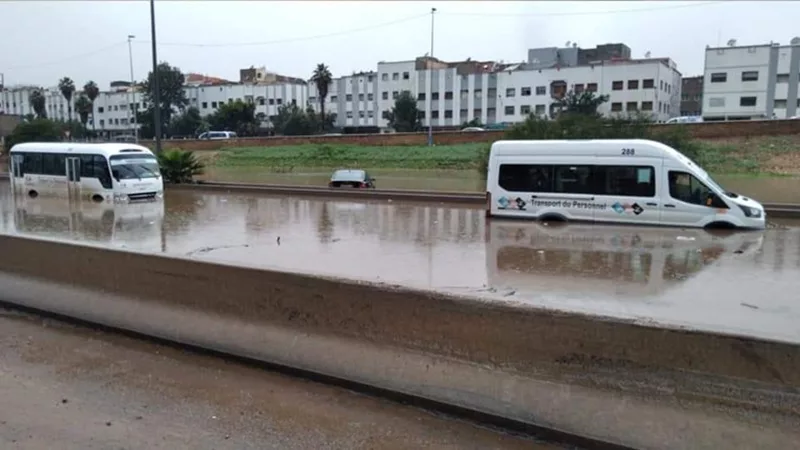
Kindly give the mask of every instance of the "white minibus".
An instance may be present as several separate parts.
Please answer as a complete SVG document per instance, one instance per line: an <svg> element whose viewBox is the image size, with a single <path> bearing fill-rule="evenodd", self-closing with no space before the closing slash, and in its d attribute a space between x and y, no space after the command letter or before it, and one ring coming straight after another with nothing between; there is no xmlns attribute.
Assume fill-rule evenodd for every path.
<svg viewBox="0 0 800 450"><path fill-rule="evenodd" d="M158 199L163 198L163 182L156 157L147 147L129 143L108 143L98 144L76 143L25 143L15 145L10 151L10 167L11 183L14 193L37 197L41 195L50 196L66 196L99 202L123 202Z"/></svg>
<svg viewBox="0 0 800 450"><path fill-rule="evenodd" d="M491 147L487 178L487 217L581 221L688 227L732 227L758 229L765 228L764 206L753 200L723 189L704 170L678 151L664 144L648 140L599 140L543 141L497 141Z"/></svg>

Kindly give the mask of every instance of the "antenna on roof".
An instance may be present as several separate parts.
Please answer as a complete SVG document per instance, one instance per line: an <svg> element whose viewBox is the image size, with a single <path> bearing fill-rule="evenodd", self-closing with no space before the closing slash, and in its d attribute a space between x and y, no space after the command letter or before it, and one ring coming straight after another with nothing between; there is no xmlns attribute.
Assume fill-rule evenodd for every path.
<svg viewBox="0 0 800 450"><path fill-rule="evenodd" d="M565 46L565 47L569 47L571 45L571 41L566 41Z"/></svg>
<svg viewBox="0 0 800 450"><path fill-rule="evenodd" d="M731 39L727 41L727 45L730 47L732 47L736 46L737 40L735 39Z"/></svg>
<svg viewBox="0 0 800 450"><path fill-rule="evenodd" d="M650 58L651 56L651 52L649 51L648 50L645 54L645 58Z"/></svg>

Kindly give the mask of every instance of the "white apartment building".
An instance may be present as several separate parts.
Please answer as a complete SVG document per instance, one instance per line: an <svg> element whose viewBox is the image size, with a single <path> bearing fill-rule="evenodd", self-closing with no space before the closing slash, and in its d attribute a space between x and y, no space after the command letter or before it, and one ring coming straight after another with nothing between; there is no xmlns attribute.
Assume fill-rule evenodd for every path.
<svg viewBox="0 0 800 450"><path fill-rule="evenodd" d="M333 79L326 98L326 113L336 114L335 126L340 128L347 127L377 127L378 114L378 75L375 71L357 73ZM307 84L308 94L308 104L319 114L320 106L319 96L316 86L312 81Z"/></svg>
<svg viewBox="0 0 800 450"><path fill-rule="evenodd" d="M798 97L798 85L800 81L800 38L793 38L790 45L782 45L775 43L750 46L735 46L735 41L731 41L729 47L706 47L703 92L703 106L702 111L704 120L741 120L765 118L786 118L798 115L800 104Z"/></svg>

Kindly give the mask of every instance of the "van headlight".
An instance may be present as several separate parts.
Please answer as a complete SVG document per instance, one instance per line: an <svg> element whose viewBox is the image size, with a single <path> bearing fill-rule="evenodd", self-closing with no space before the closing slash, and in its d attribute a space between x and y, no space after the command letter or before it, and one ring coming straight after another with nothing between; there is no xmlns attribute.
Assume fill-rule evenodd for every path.
<svg viewBox="0 0 800 450"><path fill-rule="evenodd" d="M762 212L760 209L741 205L738 205L739 207L743 212L745 216L745 217L752 218L760 218L762 214Z"/></svg>

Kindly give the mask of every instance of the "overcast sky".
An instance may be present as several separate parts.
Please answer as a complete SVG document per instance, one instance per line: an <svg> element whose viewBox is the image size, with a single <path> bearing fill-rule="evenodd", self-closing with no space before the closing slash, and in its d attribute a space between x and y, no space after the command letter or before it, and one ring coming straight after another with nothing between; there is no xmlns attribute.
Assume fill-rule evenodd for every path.
<svg viewBox="0 0 800 450"><path fill-rule="evenodd" d="M560 46L571 40L584 48L610 42L625 42L637 58L645 55L673 57L684 76L702 73L705 45L723 45L733 37L741 44L761 44L775 41L786 45L793 36L800 36L800 2L676 2L509 2L491 1L453 2L378 2L174 1L156 0L158 59L180 67L184 72L195 72L237 80L239 69L253 65L286 75L308 78L316 63L325 62L336 77L361 70L374 70L378 61L408 60L430 51L430 8L436 7L434 55L444 60L483 59L524 61L527 48ZM0 41L0 70L7 86L18 84L55 85L60 77L69 76L80 86L91 78L104 90L112 80L130 80L126 35L136 35L133 50L135 78L142 79L151 68L149 1L113 1L57 2L29 0L25 1L0 1L3 32Z"/></svg>

